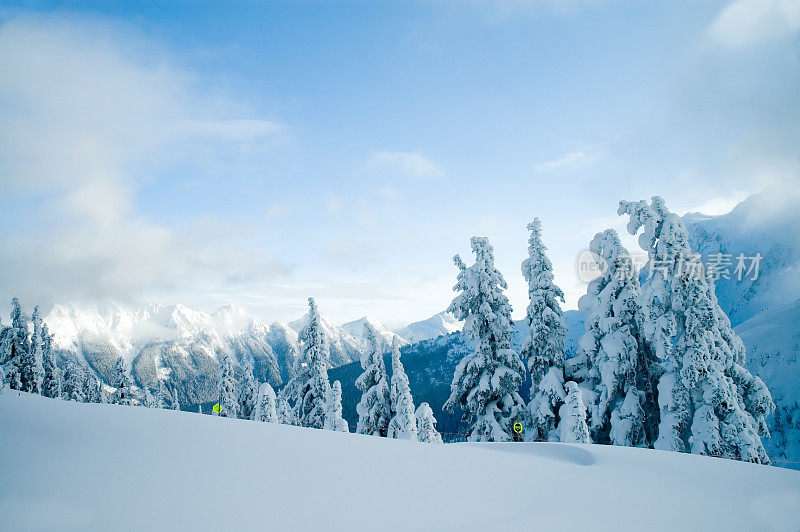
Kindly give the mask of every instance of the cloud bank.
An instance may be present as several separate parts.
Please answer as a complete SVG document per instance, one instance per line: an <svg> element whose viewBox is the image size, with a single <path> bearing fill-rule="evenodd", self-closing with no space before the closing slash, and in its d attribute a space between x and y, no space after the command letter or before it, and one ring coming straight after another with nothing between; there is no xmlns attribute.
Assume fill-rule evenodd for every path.
<svg viewBox="0 0 800 532"><path fill-rule="evenodd" d="M108 22L52 17L20 17L0 24L0 181L4 191L0 289L3 299L20 294L31 304L83 298L144 299L154 294L184 294L198 288L223 292L232 285L284 276L290 267L243 243L248 235L242 227L231 227L205 216L168 224L141 213L136 200L143 187L163 177L165 170L201 156L208 142L229 151L271 143L282 127L250 113L232 98L206 96L208 82L165 60L169 54L129 30Z"/></svg>

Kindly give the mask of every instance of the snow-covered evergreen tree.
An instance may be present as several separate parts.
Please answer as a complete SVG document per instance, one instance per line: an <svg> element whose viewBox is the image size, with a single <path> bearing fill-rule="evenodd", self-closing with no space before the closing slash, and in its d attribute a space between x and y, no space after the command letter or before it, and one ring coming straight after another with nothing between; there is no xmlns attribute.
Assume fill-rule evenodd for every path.
<svg viewBox="0 0 800 532"><path fill-rule="evenodd" d="M35 305L31 320L33 324L33 334L30 338L27 351L21 362L21 378L22 390L32 393L41 393L41 385L43 374L41 344L41 336L42 322L39 312L38 306ZM27 322L25 325L27 335Z"/></svg>
<svg viewBox="0 0 800 532"><path fill-rule="evenodd" d="M3 361L5 368L5 377L7 385L13 390L26 390L32 374L32 367L22 369L29 360L28 353L30 346L28 334L27 320L18 298L12 298L11 326L3 332Z"/></svg>
<svg viewBox="0 0 800 532"><path fill-rule="evenodd" d="M135 398L133 388L133 382L127 369L127 365L123 357L119 357L115 365L114 385L116 389L113 395L113 403L121 405L131 405L135 404Z"/></svg>
<svg viewBox="0 0 800 532"><path fill-rule="evenodd" d="M474 351L463 358L456 368L451 386L451 393L443 408L452 412L457 404L464 410L463 420L471 423L468 436L469 441L511 441L512 425L521 418L524 404L519 392L525 370L518 354L510 347L511 323L511 307L503 291L507 285L501 274L495 267L492 247L486 238L473 237L471 241L473 252L477 255L475 264L467 268L459 256L454 257L454 261L459 269L458 280L453 290L462 292L453 300L448 310L459 320L465 320L462 336L469 342L474 342Z"/></svg>
<svg viewBox="0 0 800 532"><path fill-rule="evenodd" d="M278 422L283 424L292 425L298 425L293 411L285 397L280 393L277 398L277 405L276 409Z"/></svg>
<svg viewBox="0 0 800 532"><path fill-rule="evenodd" d="M589 434L586 422L586 408L582 400L582 396L579 386L573 381L569 381L565 384L566 396L564 404L560 406L559 415L560 420L559 427L559 437L560 441L570 443L589 443Z"/></svg>
<svg viewBox="0 0 800 532"><path fill-rule="evenodd" d="M223 353L220 363L219 394L219 398L220 412L217 414L223 417L229 417L234 418L238 417L238 401L237 384L233 362L233 357L227 353Z"/></svg>
<svg viewBox="0 0 800 532"><path fill-rule="evenodd" d="M596 392L597 402L590 405L592 442L629 446L649 446L655 441L658 421L657 380L661 373L657 362L641 339L640 329L641 313L639 280L628 251L622 246L616 231L608 230L596 235L590 244L590 251L606 262L606 267L600 276L589 284L587 294L580 299L579 307L588 313L585 324L586 331L579 341L579 350L585 355L588 368L588 385Z"/></svg>
<svg viewBox="0 0 800 532"><path fill-rule="evenodd" d="M364 324L363 344L360 361L363 372L356 381L356 385L362 392L362 396L356 407L359 418L357 424L356 433L386 437L391 416L391 403L389 385L383 355L380 349L377 333L371 324L367 320Z"/></svg>
<svg viewBox="0 0 800 532"><path fill-rule="evenodd" d="M341 385L338 380L331 385L331 389L326 404L326 416L324 428L327 430L349 432L349 425L342 415Z"/></svg>
<svg viewBox="0 0 800 532"><path fill-rule="evenodd" d="M93 403L103 403L103 394L101 382L89 373L85 373L84 388L84 394L86 402Z"/></svg>
<svg viewBox="0 0 800 532"><path fill-rule="evenodd" d="M400 358L400 351L395 341L392 351L392 372L390 394L392 419L390 420L387 437L417 441L417 423L412 395L410 391L409 382Z"/></svg>
<svg viewBox="0 0 800 532"><path fill-rule="evenodd" d="M41 392L45 397L56 398L61 398L61 381L60 372L56 364L55 356L52 350L52 338L48 331L47 324L43 322L42 326L40 340L40 346L42 353L43 375L42 388Z"/></svg>
<svg viewBox="0 0 800 532"><path fill-rule="evenodd" d="M526 319L529 330L521 351L521 358L526 361L531 377L530 401L528 407L530 429L527 434L529 439L538 440L557 439L557 431L559 406L563 403L565 397L564 384L564 345L566 333L566 327L559 301L564 302L563 292L554 283L552 264L546 254L546 247L542 241L540 220L536 218L527 227L531 233L529 240L528 258L523 261L521 268L523 277L527 281L530 302L527 310Z"/></svg>
<svg viewBox="0 0 800 532"><path fill-rule="evenodd" d="M171 406L173 410L180 410L180 405L178 393L177 384L173 387L172 393L172 397Z"/></svg>
<svg viewBox="0 0 800 532"><path fill-rule="evenodd" d="M436 422L433 412L428 403L422 402L416 411L415 415L417 422L417 431L419 441L423 443L442 443L442 438L436 428Z"/></svg>
<svg viewBox="0 0 800 532"><path fill-rule="evenodd" d="M330 363L329 354L329 347L325 339L321 324L321 319L315 302L312 297L308 299L309 307L308 322L299 335L302 351L295 361L294 370L294 376L283 390L284 397L292 403L293 417L301 426L317 428L323 428L325 423L326 409L326 402L330 392L330 384L328 378L327 370Z"/></svg>
<svg viewBox="0 0 800 532"><path fill-rule="evenodd" d="M62 397L66 400L71 401L82 402L86 401L84 390L84 383L85 379L84 372L80 365L72 361L68 361L64 375L64 381L62 385Z"/></svg>
<svg viewBox="0 0 800 532"><path fill-rule="evenodd" d="M156 399L153 395L149 388L144 387L143 396L143 406L150 408L155 408L159 405Z"/></svg>
<svg viewBox="0 0 800 532"><path fill-rule="evenodd" d="M244 366L239 389L238 403L239 407L239 417L242 419L253 419L253 414L259 389L253 374L253 368L251 363L248 359Z"/></svg>
<svg viewBox="0 0 800 532"><path fill-rule="evenodd" d="M168 391L162 379L158 380L157 390L155 398L156 408L165 409L168 401Z"/></svg>
<svg viewBox="0 0 800 532"><path fill-rule="evenodd" d="M278 422L278 416L276 406L276 396L274 391L270 384L265 382L261 384L258 390L257 399L252 418L256 421L267 422Z"/></svg>
<svg viewBox="0 0 800 532"><path fill-rule="evenodd" d="M763 463L769 462L760 437L769 435L765 419L775 408L771 396L762 380L745 369L745 347L717 302L712 278L707 274L699 256L691 251L688 234L680 217L669 211L661 197L653 197L651 202L621 202L617 213L630 215L628 229L632 235L643 228L638 244L650 254L649 272L652 276L642 290L643 335L649 347L663 362L665 371L658 383L660 414L659 432L654 448L722 456Z"/></svg>

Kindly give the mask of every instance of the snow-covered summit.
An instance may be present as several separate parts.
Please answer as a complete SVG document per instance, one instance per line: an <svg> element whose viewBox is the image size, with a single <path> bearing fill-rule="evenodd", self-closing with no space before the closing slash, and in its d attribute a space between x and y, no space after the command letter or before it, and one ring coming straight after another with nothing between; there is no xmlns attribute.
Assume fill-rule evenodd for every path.
<svg viewBox="0 0 800 532"><path fill-rule="evenodd" d="M368 324L376 331L379 342L379 346L382 350L387 351L391 348L393 342L397 341L399 346L409 345L409 341L385 327L382 323L375 319L366 316L356 320L343 324L342 328L361 343L363 341L364 329L365 324Z"/></svg>
<svg viewBox="0 0 800 532"><path fill-rule="evenodd" d="M251 360L260 379L278 386L289 376L294 355L292 350L284 351L285 356L277 357L270 344L271 329L238 306L227 305L210 314L180 305L127 305L109 302L101 305L80 304L74 303L54 306L45 320L54 337L54 347L65 356L74 358L107 383L111 383L112 369L117 358L124 357L131 368L134 379L141 385L155 390L158 380L168 378L180 391L182 399L189 404L208 402L214 399L218 356L224 352L233 354L240 363Z"/></svg>
<svg viewBox="0 0 800 532"><path fill-rule="evenodd" d="M800 194L790 190L769 190L751 196L725 215L711 216L695 213L686 214L683 219L689 233L693 249L703 255L707 264L711 258L718 262L718 268L727 272L716 281L715 295L735 326L764 310L791 303L800 297L800 277L796 274L800 266ZM740 254L744 255L742 265L751 271L735 272L739 263L737 259Z"/></svg>
<svg viewBox="0 0 800 532"><path fill-rule="evenodd" d="M360 341L330 319L321 315L321 328L330 349L330 360L332 365L336 366L348 363L359 359L360 355ZM308 324L308 314L306 313L303 317L287 324L298 333Z"/></svg>
<svg viewBox="0 0 800 532"><path fill-rule="evenodd" d="M460 331L463 324L457 320L450 313L443 311L432 316L425 320L415 322L394 331L397 334L412 343L435 338L455 332Z"/></svg>

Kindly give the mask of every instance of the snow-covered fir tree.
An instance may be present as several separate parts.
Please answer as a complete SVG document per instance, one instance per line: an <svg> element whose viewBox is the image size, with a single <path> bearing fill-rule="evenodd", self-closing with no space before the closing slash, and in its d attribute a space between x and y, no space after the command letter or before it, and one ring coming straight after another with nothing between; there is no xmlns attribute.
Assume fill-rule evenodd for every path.
<svg viewBox="0 0 800 532"><path fill-rule="evenodd" d="M180 405L178 393L177 384L173 387L172 393L172 397L171 406L173 410L180 410Z"/></svg>
<svg viewBox="0 0 800 532"><path fill-rule="evenodd" d="M472 237L472 249L476 256L475 264L467 268L459 256L454 257L454 261L459 269L458 280L453 290L461 292L453 301L448 310L457 319L465 321L462 336L475 345L474 351L463 358L456 368L451 386L451 393L443 408L452 412L458 404L464 411L463 419L471 424L468 435L469 441L511 441L512 425L521 418L524 404L519 392L525 369L518 354L510 347L511 323L511 307L503 291L507 286L501 274L495 267L492 247L486 238Z"/></svg>
<svg viewBox="0 0 800 532"><path fill-rule="evenodd" d="M278 422L278 416L276 406L276 395L271 385L265 382L261 384L258 390L256 405L254 409L252 420L266 422Z"/></svg>
<svg viewBox="0 0 800 532"><path fill-rule="evenodd" d="M570 443L589 443L589 433L586 421L586 408L582 400L582 396L579 386L573 381L568 381L565 385L566 395L564 403L560 408L559 413L560 422L558 427L560 441Z"/></svg>
<svg viewBox="0 0 800 532"><path fill-rule="evenodd" d="M85 379L84 372L80 365L73 361L68 361L64 374L64 380L62 384L62 395L63 399L70 401L82 402L86 401L84 390L84 383Z"/></svg>
<svg viewBox="0 0 800 532"><path fill-rule="evenodd" d="M113 403L121 405L132 405L136 403L133 389L133 381L128 371L127 366L123 357L119 357L115 365L114 382L116 389L113 395Z"/></svg>
<svg viewBox="0 0 800 532"><path fill-rule="evenodd" d="M43 374L41 344L41 339L42 321L39 312L38 306L35 306L31 319L33 326L33 333L30 337L29 345L21 364L21 378L22 390L32 393L41 393L41 385ZM25 324L26 328L27 334L27 324Z"/></svg>
<svg viewBox="0 0 800 532"><path fill-rule="evenodd" d="M327 430L349 432L349 425L342 415L341 383L337 380L331 386L330 392L326 404L326 416L324 428Z"/></svg>
<svg viewBox="0 0 800 532"><path fill-rule="evenodd" d="M395 341L392 351L392 372L390 392L391 409L392 417L390 421L387 436L396 439L418 440L417 431L417 423L412 395L410 391L409 382L400 358L401 354Z"/></svg>
<svg viewBox="0 0 800 532"><path fill-rule="evenodd" d="M292 425L297 425L297 421L294 415L294 413L288 402L282 394L279 394L277 398L277 405L276 409L278 422L283 424Z"/></svg>
<svg viewBox="0 0 800 532"><path fill-rule="evenodd" d="M239 388L238 405L239 403L239 417L243 419L253 419L253 414L257 398L258 390L258 386L253 374L253 368L252 363L248 360L244 366Z"/></svg>
<svg viewBox="0 0 800 532"><path fill-rule="evenodd" d="M164 380L159 379L158 382L156 396L155 395L156 408L165 409L168 401L168 391L163 381Z"/></svg>
<svg viewBox="0 0 800 532"><path fill-rule="evenodd" d="M528 406L529 429L526 437L533 440L548 440L557 439L558 411L565 398L564 381L564 347L566 328L560 303L564 301L563 291L554 284L552 264L546 254L546 247L542 241L540 220L536 218L527 227L531 233L529 238L528 257L521 265L522 274L528 285L529 301L526 316L529 331L521 351L521 358L526 361L531 377L530 401Z"/></svg>
<svg viewBox="0 0 800 532"><path fill-rule="evenodd" d="M47 324L43 322L40 339L40 344L42 353L43 377L41 392L45 397L56 398L61 398L61 380L59 368L57 367L54 353L52 351L52 338L48 331Z"/></svg>
<svg viewBox="0 0 800 532"><path fill-rule="evenodd" d="M217 414L223 417L229 417L234 418L238 417L238 397L237 382L234 368L233 357L227 353L223 353L220 363L219 394L218 404L220 405L220 412Z"/></svg>
<svg viewBox="0 0 800 532"><path fill-rule="evenodd" d="M317 306L313 298L309 298L308 322L298 335L301 345L301 354L296 358L294 366L294 376L283 390L284 397L292 404L293 418L302 426L317 428L323 428L325 423L326 409L326 402L330 392L330 385L327 370L330 363L329 354L329 347L325 339Z"/></svg>
<svg viewBox="0 0 800 532"><path fill-rule="evenodd" d="M643 228L638 244L651 255L648 266L651 277L642 289L643 335L649 347L663 362L665 372L660 378L658 386L660 421L655 448L721 456L763 463L770 462L760 438L769 435L765 419L775 408L771 396L762 380L745 369L745 347L717 302L713 280L707 273L698 255L691 251L688 233L680 217L669 211L661 197L653 197L651 202L621 202L617 214L629 216L628 230L632 234Z"/></svg>
<svg viewBox="0 0 800 532"><path fill-rule="evenodd" d="M433 412L428 403L422 402L416 411L415 415L417 422L417 426L418 440L423 443L442 443L442 438L436 428L436 422Z"/></svg>
<svg viewBox="0 0 800 532"><path fill-rule="evenodd" d="M362 396L356 408L359 417L357 424L356 433L386 437L391 416L391 403L388 377L377 333L372 325L367 320L364 324L363 343L360 361L363 372L356 381L356 385L362 392Z"/></svg>
<svg viewBox="0 0 800 532"><path fill-rule="evenodd" d="M150 408L155 408L158 406L158 402L148 387L144 387L143 396L143 406Z"/></svg>
<svg viewBox="0 0 800 532"><path fill-rule="evenodd" d="M28 359L29 342L27 320L18 298L12 298L11 326L3 331L3 355L2 362L4 366L6 384L13 390L23 390L27 383L23 384L23 366Z"/></svg>
<svg viewBox="0 0 800 532"><path fill-rule="evenodd" d="M103 391L101 382L88 372L86 372L84 382L84 394L86 402L93 403L103 403Z"/></svg>
<svg viewBox="0 0 800 532"><path fill-rule="evenodd" d="M638 276L628 251L622 246L616 231L608 230L596 235L590 243L590 251L606 264L600 276L589 284L587 294L580 299L579 307L587 313L585 332L579 341L579 351L585 358L588 369L588 386L596 392L597 400L589 405L592 442L628 446L650 446L656 437L658 419L657 380L661 373L657 359L651 355L640 335L641 308L639 302L641 292Z"/></svg>

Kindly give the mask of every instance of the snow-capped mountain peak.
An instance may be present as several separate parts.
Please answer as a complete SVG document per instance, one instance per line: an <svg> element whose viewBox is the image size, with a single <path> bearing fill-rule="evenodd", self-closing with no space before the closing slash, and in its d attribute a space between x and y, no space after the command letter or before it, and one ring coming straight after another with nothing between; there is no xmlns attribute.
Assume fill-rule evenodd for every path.
<svg viewBox="0 0 800 532"><path fill-rule="evenodd" d="M367 322L376 332L382 349L388 351L394 342L398 342L398 346L409 345L409 341L389 329L376 319L365 316L357 320L343 324L342 328L361 343L363 341L364 327Z"/></svg>
<svg viewBox="0 0 800 532"><path fill-rule="evenodd" d="M398 335L413 343L437 337L461 330L463 323L455 319L450 313L443 311L432 316L428 319L412 323L394 331Z"/></svg>

